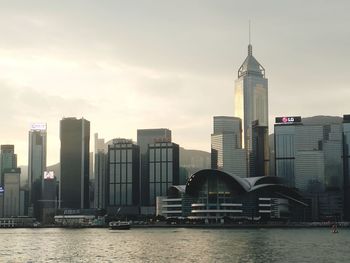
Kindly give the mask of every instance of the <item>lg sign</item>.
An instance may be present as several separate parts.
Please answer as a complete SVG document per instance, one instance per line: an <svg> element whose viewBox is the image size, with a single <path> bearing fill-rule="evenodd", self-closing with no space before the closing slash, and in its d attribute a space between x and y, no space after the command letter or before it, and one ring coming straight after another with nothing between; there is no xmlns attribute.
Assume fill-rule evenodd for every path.
<svg viewBox="0 0 350 263"><path fill-rule="evenodd" d="M292 117L283 117L282 120L283 123L292 122L294 122L294 118Z"/></svg>
<svg viewBox="0 0 350 263"><path fill-rule="evenodd" d="M299 116L295 116L293 117L276 117L275 122L279 124L287 124L300 123L301 121L301 117Z"/></svg>

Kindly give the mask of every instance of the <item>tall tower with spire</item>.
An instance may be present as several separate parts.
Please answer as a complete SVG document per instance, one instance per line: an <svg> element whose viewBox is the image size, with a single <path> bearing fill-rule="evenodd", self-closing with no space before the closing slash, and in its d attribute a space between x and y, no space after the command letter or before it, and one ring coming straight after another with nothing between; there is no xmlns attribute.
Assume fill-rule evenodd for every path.
<svg viewBox="0 0 350 263"><path fill-rule="evenodd" d="M235 82L234 102L234 115L242 119L243 146L246 150L247 154L247 164L248 172L247 176L260 176L268 174L268 161L269 157L268 142L268 81L265 75L265 68L254 58L249 36L248 54L238 71L238 78Z"/></svg>

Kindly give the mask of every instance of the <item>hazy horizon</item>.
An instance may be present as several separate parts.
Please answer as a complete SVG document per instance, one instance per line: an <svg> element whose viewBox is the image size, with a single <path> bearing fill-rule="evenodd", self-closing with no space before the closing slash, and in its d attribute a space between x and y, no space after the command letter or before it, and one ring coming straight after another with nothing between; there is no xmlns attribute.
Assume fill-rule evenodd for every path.
<svg viewBox="0 0 350 263"><path fill-rule="evenodd" d="M0 45L0 107L1 111L0 144L14 144L19 165L27 165L28 151L28 131L32 122L45 122L48 126L48 165L59 163L59 121L64 117L83 117L91 122L91 151L93 147L93 133L98 132L100 137L107 140L118 137L136 139L136 130L144 128L168 128L172 130L173 140L183 148L210 151L210 135L212 131L212 120L215 115L233 115L233 101L234 85L238 69L247 55L248 35L248 21L252 20L252 35L253 55L264 66L269 83L269 120L271 133L275 116L298 115L305 117L318 115L341 116L350 112L347 106L350 90L348 86L348 63L350 38L349 15L350 2L344 1L257 1L151 1L140 1L136 2L79 0L75 1L16 1L0 2L0 27L2 34Z"/></svg>

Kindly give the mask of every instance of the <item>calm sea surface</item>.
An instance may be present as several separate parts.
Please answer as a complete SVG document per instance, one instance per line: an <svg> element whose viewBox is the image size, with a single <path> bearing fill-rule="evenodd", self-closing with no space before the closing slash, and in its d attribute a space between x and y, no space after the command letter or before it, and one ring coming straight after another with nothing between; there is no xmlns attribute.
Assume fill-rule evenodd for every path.
<svg viewBox="0 0 350 263"><path fill-rule="evenodd" d="M340 229L339 234L332 234L329 229L234 229L219 230L211 229L176 229L132 229L128 231L113 231L106 229L0 229L0 262L265 262L325 262L350 263L350 229Z"/></svg>

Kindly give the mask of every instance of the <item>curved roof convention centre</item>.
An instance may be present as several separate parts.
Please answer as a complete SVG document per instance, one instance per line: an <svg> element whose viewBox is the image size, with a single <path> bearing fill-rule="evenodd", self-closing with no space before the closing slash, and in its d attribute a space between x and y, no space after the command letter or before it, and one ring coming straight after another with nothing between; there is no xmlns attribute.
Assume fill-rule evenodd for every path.
<svg viewBox="0 0 350 263"><path fill-rule="evenodd" d="M242 178L232 174L227 173L222 171L211 169L205 169L197 172L190 176L185 187L181 185L181 189L176 189L182 192L191 195L195 195L203 183L211 177L219 178L223 181L227 183L230 188L234 190L238 194L243 194L251 192L266 191L270 191L280 195L282 197L288 198L293 200L304 204L301 200L301 196L296 190L285 185L283 179L279 177L273 176L254 177L246 178Z"/></svg>

